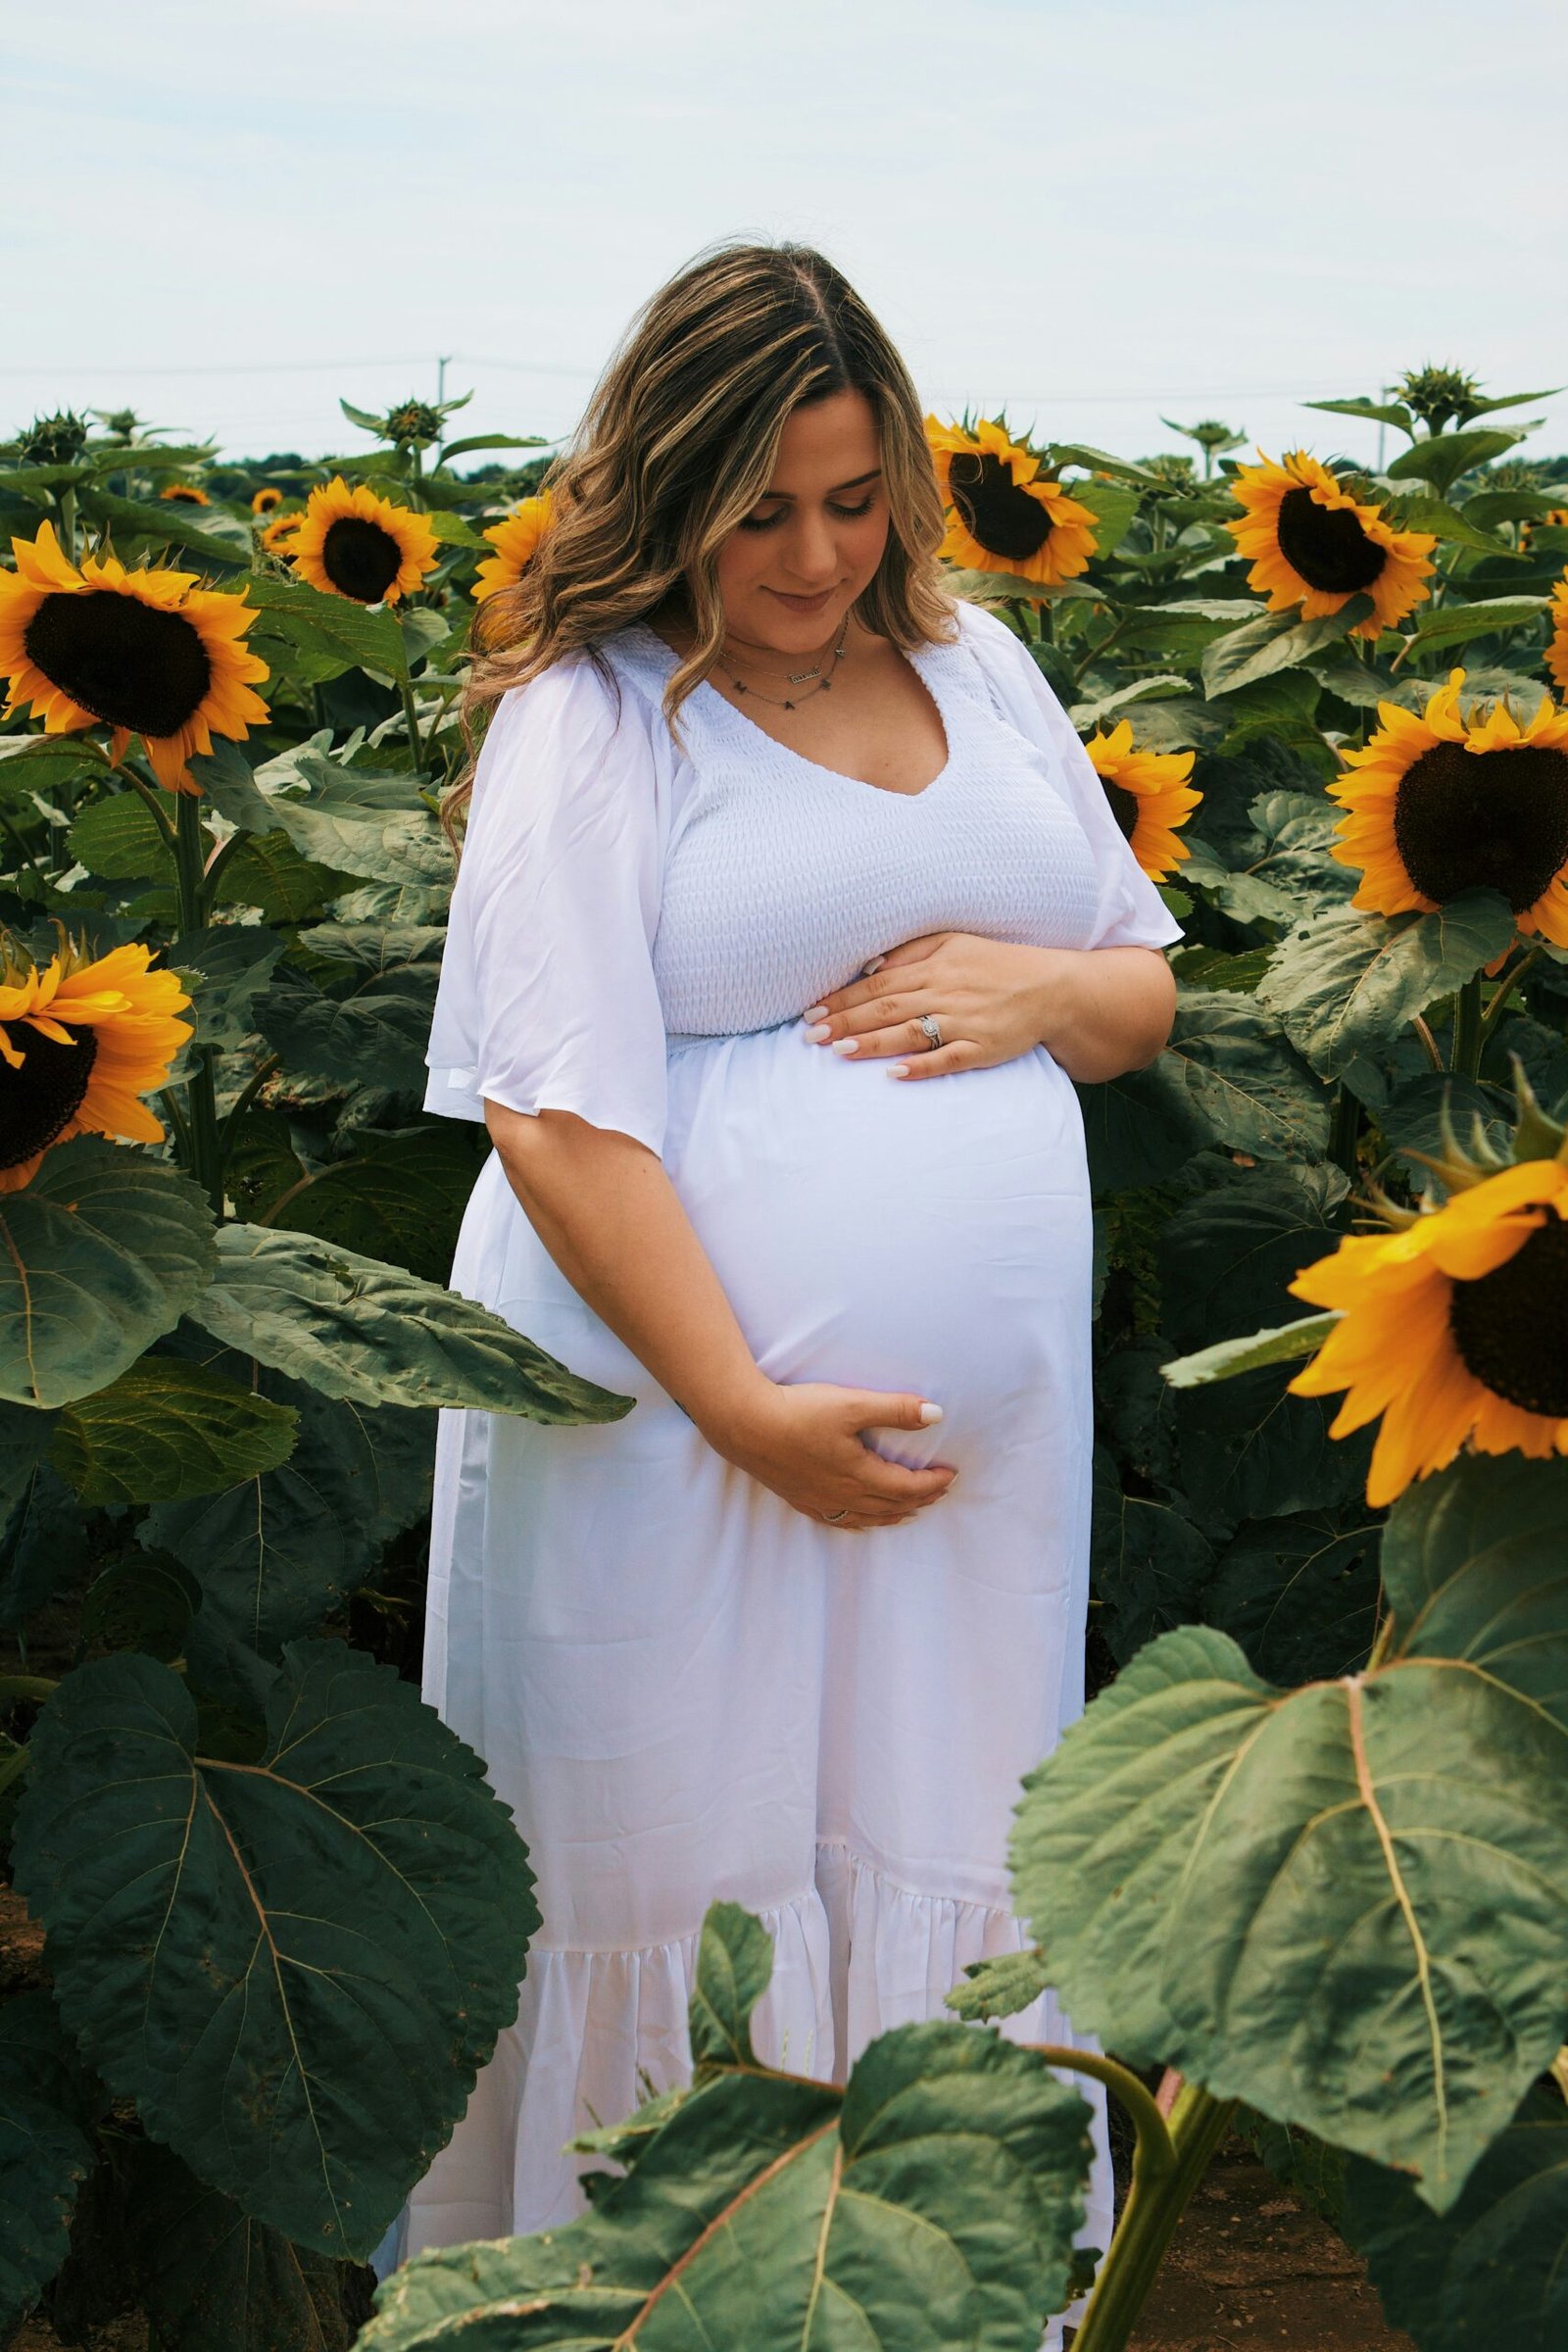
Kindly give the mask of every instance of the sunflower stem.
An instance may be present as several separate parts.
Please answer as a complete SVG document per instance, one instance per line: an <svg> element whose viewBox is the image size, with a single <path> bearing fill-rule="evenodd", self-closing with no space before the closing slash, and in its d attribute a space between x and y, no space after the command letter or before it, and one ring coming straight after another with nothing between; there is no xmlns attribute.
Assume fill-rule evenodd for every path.
<svg viewBox="0 0 1568 2352"><path fill-rule="evenodd" d="M246 1082L222 1123L220 1140L225 1165L235 1138L239 1122L252 1105L263 1088L281 1065L281 1056L274 1054L266 1057Z"/></svg>
<svg viewBox="0 0 1568 2352"><path fill-rule="evenodd" d="M1503 975L1480 1023L1481 1051L1482 1054L1499 1023L1517 985L1541 958L1543 951L1538 945L1522 955Z"/></svg>
<svg viewBox="0 0 1568 2352"><path fill-rule="evenodd" d="M1435 1072L1441 1075L1446 1074L1446 1066L1433 1032L1422 1015L1412 1016L1410 1025L1417 1037Z"/></svg>
<svg viewBox="0 0 1568 2352"><path fill-rule="evenodd" d="M416 775L423 775L426 771L424 750L421 740L412 682L405 674L401 682L401 693Z"/></svg>
<svg viewBox="0 0 1568 2352"><path fill-rule="evenodd" d="M186 1082L186 1163L188 1171L207 1194L215 1214L220 1221L224 1213L223 1165L217 1110L213 1045L193 1046L191 1074ZM194 794L177 795L174 851L179 928L185 938L204 927L207 909L204 877L206 852L200 801Z"/></svg>
<svg viewBox="0 0 1568 2352"><path fill-rule="evenodd" d="M127 764L121 771L152 814L166 848L177 858L175 827L171 825L165 812L162 792L146 785Z"/></svg>
<svg viewBox="0 0 1568 2352"><path fill-rule="evenodd" d="M1342 1082L1338 1088L1333 1104L1329 1155L1352 1182L1357 1172L1357 1150L1361 1128L1362 1105L1352 1091Z"/></svg>
<svg viewBox="0 0 1568 2352"><path fill-rule="evenodd" d="M1451 1074L1477 1078L1485 1040L1482 1023L1482 975L1477 973L1456 991L1450 1067Z"/></svg>
<svg viewBox="0 0 1568 2352"><path fill-rule="evenodd" d="M1219 2101L1193 2083L1184 2083L1173 2105L1168 2126L1175 2162L1167 2169L1135 2180L1109 2249L1100 2269L1083 2323L1075 2339L1075 2352L1124 2352L1184 2210L1197 2189L1236 2111L1237 2101Z"/></svg>

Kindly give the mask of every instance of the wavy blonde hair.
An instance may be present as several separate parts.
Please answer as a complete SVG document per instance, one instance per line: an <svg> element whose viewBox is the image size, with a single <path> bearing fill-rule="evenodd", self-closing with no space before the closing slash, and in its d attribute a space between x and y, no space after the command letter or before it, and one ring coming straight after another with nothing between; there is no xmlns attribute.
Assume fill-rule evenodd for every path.
<svg viewBox="0 0 1568 2352"><path fill-rule="evenodd" d="M905 651L954 635L953 605L941 586L936 555L944 531L941 502L912 379L887 334L842 274L822 255L805 246L732 243L701 256L656 293L634 321L597 387L577 435L546 479L553 496L552 522L520 579L479 607L463 716L469 744L501 696L578 651L595 658L601 641L680 596L696 641L664 690L668 717L713 667L725 627L716 570L718 550L767 490L787 418L798 406L851 388L868 399L876 419L891 525L881 564L855 608L861 624ZM471 765L444 806L449 829L471 792Z"/></svg>

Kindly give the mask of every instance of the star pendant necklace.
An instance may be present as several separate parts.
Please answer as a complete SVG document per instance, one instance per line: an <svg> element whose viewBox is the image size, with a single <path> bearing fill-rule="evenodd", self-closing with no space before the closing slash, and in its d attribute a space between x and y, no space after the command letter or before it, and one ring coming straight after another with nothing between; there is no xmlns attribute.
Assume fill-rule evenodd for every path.
<svg viewBox="0 0 1568 2352"><path fill-rule="evenodd" d="M791 710L810 696L830 689L838 662L845 658L850 615L847 612L837 641L831 649L833 666L825 669L821 658L814 666L798 673L786 673L790 686L805 686L808 692L795 696L779 697L763 694L737 677L726 667L723 673L737 695Z"/></svg>

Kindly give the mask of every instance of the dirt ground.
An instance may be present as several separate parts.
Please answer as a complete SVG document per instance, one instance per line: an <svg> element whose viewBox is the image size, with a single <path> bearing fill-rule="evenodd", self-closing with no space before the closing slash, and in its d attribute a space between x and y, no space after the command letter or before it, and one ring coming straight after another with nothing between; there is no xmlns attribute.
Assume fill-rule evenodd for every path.
<svg viewBox="0 0 1568 2352"><path fill-rule="evenodd" d="M1326 2223L1283 2189L1250 2149L1235 2139L1225 2143L1186 2214L1163 2264L1131 2352L1416 2352L1407 2334L1388 2328L1359 2260Z"/></svg>

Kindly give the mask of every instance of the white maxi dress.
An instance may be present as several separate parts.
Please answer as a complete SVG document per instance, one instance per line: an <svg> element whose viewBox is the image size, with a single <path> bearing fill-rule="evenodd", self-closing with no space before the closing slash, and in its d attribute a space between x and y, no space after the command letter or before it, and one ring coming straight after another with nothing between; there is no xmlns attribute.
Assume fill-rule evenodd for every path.
<svg viewBox="0 0 1568 2352"><path fill-rule="evenodd" d="M686 2076L686 2008L703 1914L719 1897L761 1914L777 1957L757 2024L760 2053L794 2070L838 2080L878 2032L936 2016L966 1964L1027 1942L1011 1912L1004 1853L1019 1783L1082 1706L1091 1467L1091 1214L1080 1110L1071 1082L1044 1047L1003 1065L910 1084L808 1042L800 1014L884 950L943 927L1037 946L1166 945L1181 934L1130 853L1072 727L1021 645L993 616L962 607L958 639L910 657L944 722L948 762L924 792L901 796L832 772L778 745L706 684L667 728L660 700L675 657L641 625L504 698L483 748L431 1037L429 1109L478 1119L484 1098L524 1113L560 1107L659 1152L761 1367L771 1378L916 1391L943 1404L938 1428L872 1439L900 1461L956 1465L952 1495L896 1528L846 1534L799 1513L721 1458L553 1265L492 1154L467 1208L452 1280L581 1374L637 1400L617 1424L560 1428L471 1411L441 1415L424 1669L425 1697L480 1755L531 1850L542 1913L519 2006L453 2138L411 2198L397 2251L544 2229L583 2209L565 2140ZM1086 2242L1108 2243L1110 2184L1102 2108ZM1022 2039L1071 2037L1051 1995L1005 2028Z"/></svg>

